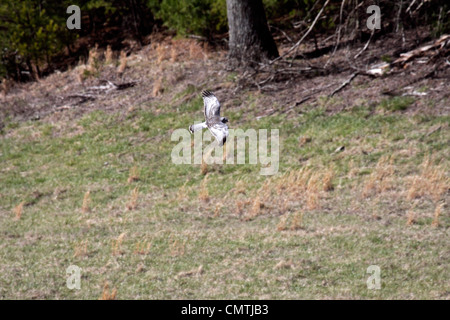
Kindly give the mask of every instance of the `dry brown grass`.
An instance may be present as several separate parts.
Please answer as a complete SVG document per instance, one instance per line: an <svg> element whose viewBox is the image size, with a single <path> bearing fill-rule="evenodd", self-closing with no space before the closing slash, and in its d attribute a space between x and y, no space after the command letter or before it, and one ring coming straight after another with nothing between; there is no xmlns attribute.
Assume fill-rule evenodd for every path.
<svg viewBox="0 0 450 320"><path fill-rule="evenodd" d="M74 245L74 253L73 257L80 257L87 256L87 249L88 241L86 240L84 240Z"/></svg>
<svg viewBox="0 0 450 320"><path fill-rule="evenodd" d="M94 63L95 64L98 62L99 58L98 44L96 44L93 48L89 50L88 62L87 64L89 68L94 67Z"/></svg>
<svg viewBox="0 0 450 320"><path fill-rule="evenodd" d="M23 200L20 204L15 207L14 207L13 211L15 216L15 220L20 220L23 212L23 207L25 203Z"/></svg>
<svg viewBox="0 0 450 320"><path fill-rule="evenodd" d="M322 186L323 191L330 191L334 189L333 182L333 181L335 174L333 168L328 168L324 174L322 184L323 182L323 188Z"/></svg>
<svg viewBox="0 0 450 320"><path fill-rule="evenodd" d="M8 94L12 86L12 81L8 79L3 79L0 86L1 90L2 93L5 98L7 94Z"/></svg>
<svg viewBox="0 0 450 320"><path fill-rule="evenodd" d="M133 166L131 169L130 167L129 176L127 180L128 185L129 184L133 182L141 180L140 179L139 175L139 171L137 167L138 166Z"/></svg>
<svg viewBox="0 0 450 320"><path fill-rule="evenodd" d="M320 196L319 191L320 193L320 184L321 178L319 173L313 173L310 178L307 185L306 196L306 208L309 210L314 210L319 208L320 206L320 201L319 203Z"/></svg>
<svg viewBox="0 0 450 320"><path fill-rule="evenodd" d="M157 59L156 59L158 64L161 64L165 59L166 61L166 52L165 48L163 44L158 43L156 49Z"/></svg>
<svg viewBox="0 0 450 320"><path fill-rule="evenodd" d="M206 42L203 42L202 49L203 60L206 61L210 60L209 59L209 55L210 51L208 42L204 41Z"/></svg>
<svg viewBox="0 0 450 320"><path fill-rule="evenodd" d="M186 187L187 181L185 184L178 189L177 195L177 199L180 201L184 201L188 199L188 196Z"/></svg>
<svg viewBox="0 0 450 320"><path fill-rule="evenodd" d="M437 202L442 199L443 195L449 190L450 186L450 180L446 174L446 170L440 165L434 165L433 162L432 156L426 156L421 166L422 169L420 175L416 175L412 180L411 186L409 188L406 196L408 200L412 200L417 198L421 198L427 195L432 201Z"/></svg>
<svg viewBox="0 0 450 320"><path fill-rule="evenodd" d="M279 201L279 208L280 214L283 214L289 211L290 207L290 202L288 198L281 198L280 196Z"/></svg>
<svg viewBox="0 0 450 320"><path fill-rule="evenodd" d="M223 207L224 206L222 202L220 202L216 204L214 212L214 217L218 217L220 214L220 212Z"/></svg>
<svg viewBox="0 0 450 320"><path fill-rule="evenodd" d="M292 260L284 261L283 260L279 262L273 267L274 270L279 269L294 269L294 264Z"/></svg>
<svg viewBox="0 0 450 320"><path fill-rule="evenodd" d="M189 49L189 59L192 60L207 60L208 56L207 51L208 51L208 47L203 46L196 41L194 40L190 40L187 42L189 45L188 51Z"/></svg>
<svg viewBox="0 0 450 320"><path fill-rule="evenodd" d="M416 223L416 216L414 211L413 210L409 210L411 211L408 211L407 216L407 221L406 223L409 227L410 226Z"/></svg>
<svg viewBox="0 0 450 320"><path fill-rule="evenodd" d="M178 55L177 51L175 46L172 46L170 56L170 60L168 60L172 63L175 63L177 61Z"/></svg>
<svg viewBox="0 0 450 320"><path fill-rule="evenodd" d="M267 179L258 191L257 193L264 199L270 199L272 195L272 189L271 182L273 182L269 179Z"/></svg>
<svg viewBox="0 0 450 320"><path fill-rule="evenodd" d="M86 67L82 66L80 66L79 68L78 66L76 73L76 77L77 81L82 85L85 79L85 75Z"/></svg>
<svg viewBox="0 0 450 320"><path fill-rule="evenodd" d="M79 79L81 83L83 82L86 77L94 75L94 74L99 72L101 68L100 59L100 54L98 48L98 44L96 44L93 48L89 50L89 54L87 62L87 65L79 69L80 74L79 75Z"/></svg>
<svg viewBox="0 0 450 320"><path fill-rule="evenodd" d="M206 202L210 201L208 200L210 199L207 185L208 181L208 175L206 175L201 184L201 186L200 191L198 196L199 200Z"/></svg>
<svg viewBox="0 0 450 320"><path fill-rule="evenodd" d="M144 255L148 255L152 246L152 242L150 242L146 239L139 241L135 244L135 248L133 252L133 254Z"/></svg>
<svg viewBox="0 0 450 320"><path fill-rule="evenodd" d="M102 293L101 298L100 296L99 300L116 300L117 293L117 289L115 288L114 287L110 293L108 282L105 282Z"/></svg>
<svg viewBox="0 0 450 320"><path fill-rule="evenodd" d="M91 207L91 202L90 191L87 191L84 196L83 198L82 209L81 207L82 213L89 213L91 210L90 205Z"/></svg>
<svg viewBox="0 0 450 320"><path fill-rule="evenodd" d="M246 185L244 181L240 180L238 180L235 184L234 190L234 195L237 196L240 194L246 195Z"/></svg>
<svg viewBox="0 0 450 320"><path fill-rule="evenodd" d="M304 228L303 227L303 219L304 213L302 212L298 212L294 213L292 218L291 223L290 229L292 230L296 230Z"/></svg>
<svg viewBox="0 0 450 320"><path fill-rule="evenodd" d="M277 225L277 230L279 231L283 231L287 229L287 224L289 216L290 215L286 213L280 217L280 220L278 224Z"/></svg>
<svg viewBox="0 0 450 320"><path fill-rule="evenodd" d="M185 253L187 240L181 241L177 239L172 239L169 241L169 245L170 255L174 257L175 256L183 256Z"/></svg>
<svg viewBox="0 0 450 320"><path fill-rule="evenodd" d="M252 206L250 210L248 215L246 216L245 220L250 220L256 217L261 214L261 210L262 206L261 200L259 196L256 196L252 202Z"/></svg>
<svg viewBox="0 0 450 320"><path fill-rule="evenodd" d="M290 230L294 231L296 230L303 229L303 221L304 213L305 212L301 211L300 212L290 213L286 213L281 216L280 219L279 223L277 225L277 230L280 231Z"/></svg>
<svg viewBox="0 0 450 320"><path fill-rule="evenodd" d="M120 234L117 239L113 239L112 244L112 254L113 256L120 255L123 253L121 249L122 244L125 237L127 233L125 232L124 232Z"/></svg>
<svg viewBox="0 0 450 320"><path fill-rule="evenodd" d="M105 53L105 63L107 64L111 64L113 61L113 51L111 47L111 45L108 45L106 50Z"/></svg>
<svg viewBox="0 0 450 320"><path fill-rule="evenodd" d="M311 168L304 167L299 170L291 175L288 180L288 184L293 193L296 194L307 191L309 187L309 182L313 174L313 172Z"/></svg>
<svg viewBox="0 0 450 320"><path fill-rule="evenodd" d="M175 278L177 279L185 277L195 276L199 276L199 275L203 274L203 266L201 265L197 268L195 268L191 270L187 271L183 271L177 274Z"/></svg>
<svg viewBox="0 0 450 320"><path fill-rule="evenodd" d="M39 82L41 80L39 75L38 66L36 63L31 63L32 71L33 71L32 74L33 76L35 81Z"/></svg>
<svg viewBox="0 0 450 320"><path fill-rule="evenodd" d="M160 96L163 92L164 91L162 87L162 80L163 79L159 78L155 80L152 91L152 96L154 97L156 97Z"/></svg>
<svg viewBox="0 0 450 320"><path fill-rule="evenodd" d="M355 177L356 177L359 172L359 169L355 164L353 159L351 159L349 163L349 167L348 178L351 179Z"/></svg>
<svg viewBox="0 0 450 320"><path fill-rule="evenodd" d="M450 188L450 180L446 174L446 170L440 165L433 165L433 161L431 156L426 157L422 165L423 169L422 173L422 177L424 182L424 186L428 194L433 201L438 202L442 197Z"/></svg>
<svg viewBox="0 0 450 320"><path fill-rule="evenodd" d="M423 196L424 195L424 191L422 188L421 181L421 177L419 176L415 176L413 179L413 181L407 193L407 198L408 200L412 200Z"/></svg>
<svg viewBox="0 0 450 320"><path fill-rule="evenodd" d="M267 179L261 187L257 190L257 195L267 203L277 203L280 215L288 212L300 202L304 203L307 210L314 210L320 208L320 200L324 197L325 193L334 189L333 182L335 175L334 169L332 167L324 169L316 168L304 167L297 170L290 170L278 178L272 179ZM234 189L235 197L240 193L244 193L245 188L242 182L238 182ZM252 217L252 209L249 216Z"/></svg>
<svg viewBox="0 0 450 320"><path fill-rule="evenodd" d="M127 67L127 56L125 51L123 49L120 53L120 63L117 69L118 74L121 75L123 74Z"/></svg>
<svg viewBox="0 0 450 320"><path fill-rule="evenodd" d="M154 42L151 46L151 48L148 52L148 59L154 59L157 65L162 65L164 61L168 61L171 63L175 63L181 60L185 61L192 60L208 59L208 54L209 48L207 44L199 44L198 41L191 39L166 39L162 41Z"/></svg>
<svg viewBox="0 0 450 320"><path fill-rule="evenodd" d="M128 210L135 210L137 207L137 203L139 195L139 188L137 187L135 188L134 188L131 194L130 199L127 204L126 206Z"/></svg>
<svg viewBox="0 0 450 320"><path fill-rule="evenodd" d="M441 209L442 209L444 205L443 203L441 204L436 206L435 212L434 213L434 217L432 222L432 226L434 227L438 227L440 224L439 218L440 218L441 213Z"/></svg>
<svg viewBox="0 0 450 320"><path fill-rule="evenodd" d="M236 202L236 213L239 217L240 216L243 214L243 211L246 205L246 201L239 200L237 201Z"/></svg>
<svg viewBox="0 0 450 320"><path fill-rule="evenodd" d="M366 181L364 188L362 193L363 197L367 197L371 195L381 193L389 190L393 188L393 178L394 172L393 157L385 156L381 157L372 173Z"/></svg>

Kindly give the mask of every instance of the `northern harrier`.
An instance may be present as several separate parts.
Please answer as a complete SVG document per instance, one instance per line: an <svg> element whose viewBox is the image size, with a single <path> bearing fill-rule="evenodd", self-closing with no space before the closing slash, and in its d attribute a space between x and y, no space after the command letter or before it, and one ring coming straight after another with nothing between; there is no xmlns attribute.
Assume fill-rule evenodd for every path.
<svg viewBox="0 0 450 320"><path fill-rule="evenodd" d="M202 91L202 95L204 103L204 108L205 122L198 124L191 125L189 129L191 133L206 128L208 128L211 133L215 138L219 144L219 146L223 146L229 134L228 131L228 127L226 124L229 120L225 117L220 117L220 104L218 100L214 94L207 90Z"/></svg>

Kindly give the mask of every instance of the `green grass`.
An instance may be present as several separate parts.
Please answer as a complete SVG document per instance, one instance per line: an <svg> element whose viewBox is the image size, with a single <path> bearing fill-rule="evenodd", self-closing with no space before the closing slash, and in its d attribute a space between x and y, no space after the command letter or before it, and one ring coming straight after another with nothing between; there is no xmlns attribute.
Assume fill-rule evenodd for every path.
<svg viewBox="0 0 450 320"><path fill-rule="evenodd" d="M380 105L380 107L388 111L401 111L406 110L409 106L415 102L415 100L413 97L409 97L405 96L407 97L395 97L383 100Z"/></svg>
<svg viewBox="0 0 450 320"><path fill-rule="evenodd" d="M425 196L415 201L407 201L408 177L420 173L420 165L426 155L433 154L433 163L449 170L448 145L449 128L445 127L429 137L426 133L434 126L449 123L449 116L410 116L394 113L387 115L370 115L371 110L363 106L329 116L323 108L315 109L296 118L277 116L248 121L240 112L230 112L230 126L239 121L241 129L280 128L281 152L279 175L271 178L259 175L260 165L215 165L209 167L208 186L210 201L206 203L197 199L203 177L199 165L175 165L170 161L171 149L176 145L170 139L172 128L187 128L193 118L202 119L201 100L197 98L180 105L179 110L159 105L160 113L144 107L125 116L94 111L72 122L59 124L40 122L8 123L0 140L0 258L0 298L38 298L42 299L79 298L98 299L106 281L118 290L118 299L224 299L268 298L275 299L322 298L415 299L449 298L448 256L450 219L444 206L439 228L430 226L436 203ZM280 212L274 199L263 199L266 209L254 219L246 220L235 213L236 201L255 198L258 190L268 178L274 181L290 170L297 170L307 165L318 172L330 167L334 168L333 190L323 195L320 208L307 211L301 203L291 205L289 212L304 211L303 229L279 231ZM365 198L360 194L381 156L391 155L396 169L392 190ZM71 265L82 267L81 291L66 288L66 268ZM368 290L366 270L371 265L380 265L382 290ZM138 207L130 211L125 207L135 186L139 188ZM411 103L403 100L383 102L381 106L390 110L398 110ZM143 255L132 252L139 241L147 241L152 244L148 254ZM112 255L112 241L126 232L120 255ZM87 256L74 256L74 247L82 241L87 241ZM91 212L83 213L81 209L84 195L90 190ZM128 184L129 169L135 165L139 170L139 180ZM248 189L247 194L235 195L233 190L240 179ZM407 210L416 211L417 223L406 227ZM15 220L13 210L21 201L25 202L21 219ZM311 136L311 141L300 147L298 139L303 136ZM228 195L219 214L214 216L215 207ZM186 275L186 271L197 270L202 265L203 273ZM187 197L180 197L179 192L184 185ZM336 148L343 145L346 150L335 154ZM351 164L358 170L350 177ZM449 200L447 191L440 202Z"/></svg>

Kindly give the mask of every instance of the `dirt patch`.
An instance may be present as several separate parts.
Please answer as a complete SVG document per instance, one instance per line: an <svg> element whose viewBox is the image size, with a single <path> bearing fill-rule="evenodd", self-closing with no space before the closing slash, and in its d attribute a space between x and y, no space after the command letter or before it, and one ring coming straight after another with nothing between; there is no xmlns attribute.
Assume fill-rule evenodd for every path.
<svg viewBox="0 0 450 320"><path fill-rule="evenodd" d="M226 51L213 49L201 42L191 39L176 39L164 37L125 58L126 62L123 72L118 72L119 60L106 64L102 55L98 56L97 70L87 74L85 65L80 65L66 72L57 72L37 82L15 85L8 94L1 98L0 122L4 122L7 117L16 121L53 119L60 113L72 119L94 110L124 113L137 107L157 109L159 105L179 105L192 99L204 88L214 90L226 107L238 109L247 107L242 97L244 92L253 92L257 97L258 109L255 116L263 117L278 113L299 113L307 106L325 106L328 112L334 113L358 105L374 106L393 97L412 97L411 103L401 113L449 114L449 91L450 66L447 62L438 66L418 60L410 63L404 68L379 77L372 77L362 72L355 77L354 74L384 61L391 61L403 53L433 41L425 31L420 37L412 33L392 34L371 40L367 50L363 50L365 43L343 43L333 55L333 44L331 40L321 42L322 48L316 48L314 42L305 43L300 49L301 54L294 59L295 65L313 71L276 75L271 80L270 73L255 70L228 70ZM119 85L125 83L136 84L123 90L93 89L103 87L109 82ZM329 99L330 95L353 76L352 81ZM280 44L280 53L286 52L290 48L290 44Z"/></svg>

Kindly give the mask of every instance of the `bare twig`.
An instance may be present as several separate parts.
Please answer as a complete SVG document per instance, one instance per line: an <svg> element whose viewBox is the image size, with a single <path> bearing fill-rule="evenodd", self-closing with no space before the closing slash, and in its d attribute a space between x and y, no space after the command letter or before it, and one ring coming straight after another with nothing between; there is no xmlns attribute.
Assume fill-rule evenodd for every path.
<svg viewBox="0 0 450 320"><path fill-rule="evenodd" d="M354 57L354 59L356 59L366 50L367 50L368 47L375 32L374 29L371 34L371 35L369 39L361 51L357 53Z"/></svg>
<svg viewBox="0 0 450 320"><path fill-rule="evenodd" d="M187 35L188 38L190 38L202 41L207 41L209 40L205 37L197 35L191 34Z"/></svg>
<svg viewBox="0 0 450 320"><path fill-rule="evenodd" d="M293 43L293 41L283 30L272 25L270 25L268 26L272 29L274 29L282 33L287 40L291 43Z"/></svg>
<svg viewBox="0 0 450 320"><path fill-rule="evenodd" d="M337 33L337 39L335 47L333 51L332 56L334 55L337 50L338 46L339 48L341 34L342 24L343 9L345 5L346 0L343 0L340 8L339 25Z"/></svg>
<svg viewBox="0 0 450 320"><path fill-rule="evenodd" d="M323 11L328 4L330 0L326 0L325 4L323 6L319 12L315 19L307 31L297 43L293 46L285 53L277 58L276 58L268 63L271 64L283 58L289 54L293 51L297 49L303 41L309 34L312 30L319 19Z"/></svg>
<svg viewBox="0 0 450 320"><path fill-rule="evenodd" d="M286 113L296 107L311 99L312 97L312 95L308 95L310 96L307 96L303 98L302 99L297 101L292 105L286 109L281 112L282 113Z"/></svg>
<svg viewBox="0 0 450 320"><path fill-rule="evenodd" d="M78 103L81 104L87 101L93 100L97 99L95 98L97 97L89 94L73 94L75 95L70 95L66 97L69 98L79 98L82 100Z"/></svg>
<svg viewBox="0 0 450 320"><path fill-rule="evenodd" d="M357 72L353 73L349 79L348 79L343 83L328 96L331 97L340 91L344 88L351 83L351 82L359 73L360 72Z"/></svg>
<svg viewBox="0 0 450 320"><path fill-rule="evenodd" d="M403 8L403 0L401 0L400 3L399 8L396 19L397 20L396 23L396 30L395 32L397 33L399 31L400 21L401 12Z"/></svg>
<svg viewBox="0 0 450 320"><path fill-rule="evenodd" d="M301 27L301 25L308 26L306 22L304 21L308 21L311 15L316 6L320 1L321 0L316 0L315 2L308 12L303 20L299 22L293 23L293 27L296 28L296 29Z"/></svg>
<svg viewBox="0 0 450 320"><path fill-rule="evenodd" d="M406 12L407 14L409 12L416 1L417 0L413 0L407 9Z"/></svg>

